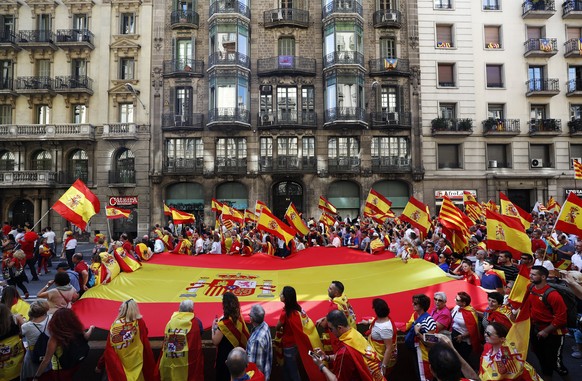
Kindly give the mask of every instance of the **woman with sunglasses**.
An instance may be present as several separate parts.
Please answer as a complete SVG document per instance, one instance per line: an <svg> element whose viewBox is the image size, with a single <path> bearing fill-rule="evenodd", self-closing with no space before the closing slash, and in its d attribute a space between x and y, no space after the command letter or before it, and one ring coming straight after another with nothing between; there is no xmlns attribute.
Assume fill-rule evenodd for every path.
<svg viewBox="0 0 582 381"><path fill-rule="evenodd" d="M434 379L428 361L428 348L424 340L424 334L436 332L436 323L429 313L427 312L430 307L430 298L423 294L417 294L412 297L412 302L414 311L406 326L407 332L405 339L406 346L411 349L416 357L416 362L418 365L418 375L421 381L430 380Z"/></svg>
<svg viewBox="0 0 582 381"><path fill-rule="evenodd" d="M509 331L502 323L494 322L489 324L485 331L485 344L483 352L480 359L479 376L480 380L495 380L534 381L542 380L530 364L525 361L525 356L520 355L514 344L505 339Z"/></svg>
<svg viewBox="0 0 582 381"><path fill-rule="evenodd" d="M455 300L456 305L451 312L452 322L452 339L454 347L459 353L469 364L474 365L471 361L471 353L479 355L481 348L481 335L480 333L477 314L474 308L470 305L471 301L470 295L463 291L457 293Z"/></svg>
<svg viewBox="0 0 582 381"><path fill-rule="evenodd" d="M452 322L451 313L446 304L447 298L445 292L438 292L434 293L434 298L435 306L430 313L433 319L435 320L437 328L436 332L450 331Z"/></svg>

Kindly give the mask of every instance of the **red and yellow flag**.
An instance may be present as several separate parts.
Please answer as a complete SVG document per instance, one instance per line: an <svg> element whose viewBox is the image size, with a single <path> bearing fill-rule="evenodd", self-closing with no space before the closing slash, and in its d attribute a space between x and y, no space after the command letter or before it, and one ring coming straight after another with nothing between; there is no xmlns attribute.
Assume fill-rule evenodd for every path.
<svg viewBox="0 0 582 381"><path fill-rule="evenodd" d="M244 222L246 223L250 222L255 223L258 221L258 216L250 210L249 209L245 209L244 216Z"/></svg>
<svg viewBox="0 0 582 381"><path fill-rule="evenodd" d="M322 212L322 213L319 220L321 222L326 226L329 227L334 225L336 220L335 219L335 218L331 216L324 212Z"/></svg>
<svg viewBox="0 0 582 381"><path fill-rule="evenodd" d="M131 214L131 210L123 209L112 206L106 206L106 218L108 219L129 218L130 214Z"/></svg>
<svg viewBox="0 0 582 381"><path fill-rule="evenodd" d="M244 213L236 209L231 207L226 204L223 204L222 211L222 219L223 223L227 220L228 220L239 223L241 226L244 222Z"/></svg>
<svg viewBox="0 0 582 381"><path fill-rule="evenodd" d="M582 163L578 162L578 160L574 160L573 162L575 178L576 180L581 179L582 179Z"/></svg>
<svg viewBox="0 0 582 381"><path fill-rule="evenodd" d="M470 233L469 229L473 224L469 217L460 211L447 196L444 196L438 218L442 225L455 233L455 237L453 240L455 252L462 252L468 244Z"/></svg>
<svg viewBox="0 0 582 381"><path fill-rule="evenodd" d="M519 259L522 253L526 253L531 254L531 241L524 228L517 219L506 216L488 210L486 211L487 225L487 245L488 249L499 250L505 250L511 252L514 258Z"/></svg>
<svg viewBox="0 0 582 381"><path fill-rule="evenodd" d="M171 208L172 218L172 219L175 224L179 224L194 223L195 221L195 217L193 214L177 210L178 209Z"/></svg>
<svg viewBox="0 0 582 381"><path fill-rule="evenodd" d="M519 272L517 277L511 290L508 298L509 302L513 309L517 309L521 307L527 293L530 282L529 278L530 270L526 265L522 264L519 268Z"/></svg>
<svg viewBox="0 0 582 381"><path fill-rule="evenodd" d="M550 199L549 199L546 207L549 212L554 213L559 213L561 209L561 205L555 200L553 196L551 196Z"/></svg>
<svg viewBox="0 0 582 381"><path fill-rule="evenodd" d="M68 221L74 224L84 231L90 218L100 211L100 202L96 195L88 189L88 187L78 178L72 185L59 199L51 208Z"/></svg>
<svg viewBox="0 0 582 381"><path fill-rule="evenodd" d="M270 211L270 210L264 202L257 200L255 206L255 213L258 217L259 216L263 208L268 208L266 209Z"/></svg>
<svg viewBox="0 0 582 381"><path fill-rule="evenodd" d="M410 223L414 227L418 229L425 238L431 226L431 221L428 206L424 204L415 198L411 196L400 217L401 220Z"/></svg>
<svg viewBox="0 0 582 381"><path fill-rule="evenodd" d="M163 205L164 209L164 215L169 216L171 216L172 215L171 208L166 205L164 201Z"/></svg>
<svg viewBox="0 0 582 381"><path fill-rule="evenodd" d="M298 234L305 236L305 235L309 234L309 229L301 218L299 213L293 203L291 202L284 216L286 220L292 228L294 228Z"/></svg>
<svg viewBox="0 0 582 381"><path fill-rule="evenodd" d="M486 203L482 202L483 210L487 209L493 211L497 213L499 213L499 206L492 200L490 200Z"/></svg>
<svg viewBox="0 0 582 381"><path fill-rule="evenodd" d="M259 229L267 232L285 241L286 244L293 239L296 233L293 228L287 225L280 220L268 210L265 207L259 217L257 227Z"/></svg>
<svg viewBox="0 0 582 381"><path fill-rule="evenodd" d="M218 201L214 198L212 198L211 203L211 210L219 214L222 213L223 207L223 203L222 203Z"/></svg>
<svg viewBox="0 0 582 381"><path fill-rule="evenodd" d="M320 196L319 201L318 208L323 210L326 213L332 215L336 215L337 213L337 208L334 206L326 199L322 196Z"/></svg>
<svg viewBox="0 0 582 381"><path fill-rule="evenodd" d="M526 230L530 228L533 219L532 215L510 201L506 195L502 192L499 192L500 201L501 209L501 214L514 218L518 219Z"/></svg>
<svg viewBox="0 0 582 381"><path fill-rule="evenodd" d="M364 216L385 215L389 213L391 209L392 202L390 201L384 196L378 192L371 188L367 197L363 212Z"/></svg>
<svg viewBox="0 0 582 381"><path fill-rule="evenodd" d="M481 206L471 192L467 191L463 191L463 197L465 212L470 219L475 223L478 220L480 220L483 213Z"/></svg>
<svg viewBox="0 0 582 381"><path fill-rule="evenodd" d="M578 236L582 236L582 200L572 192L570 192L559 214L554 228L568 234L574 234Z"/></svg>

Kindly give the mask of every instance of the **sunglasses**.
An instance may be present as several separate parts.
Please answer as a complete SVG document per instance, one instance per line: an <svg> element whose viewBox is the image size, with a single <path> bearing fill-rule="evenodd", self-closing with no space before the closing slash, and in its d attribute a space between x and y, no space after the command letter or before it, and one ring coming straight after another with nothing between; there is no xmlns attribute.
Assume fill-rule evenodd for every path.
<svg viewBox="0 0 582 381"><path fill-rule="evenodd" d="M443 299L435 298L434 297L434 301L437 302L445 302Z"/></svg>
<svg viewBox="0 0 582 381"><path fill-rule="evenodd" d="M488 331L485 331L484 334L485 335L488 337L495 336L496 336L496 334Z"/></svg>

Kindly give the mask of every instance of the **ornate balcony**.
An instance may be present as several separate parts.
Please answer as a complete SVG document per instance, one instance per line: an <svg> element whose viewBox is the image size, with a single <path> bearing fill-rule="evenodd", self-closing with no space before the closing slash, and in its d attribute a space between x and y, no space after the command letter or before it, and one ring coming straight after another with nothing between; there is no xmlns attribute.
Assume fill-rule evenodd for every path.
<svg viewBox="0 0 582 381"><path fill-rule="evenodd" d="M265 28L269 28L283 26L287 26L307 28L309 25L309 12L301 9L287 8L270 9L263 13L263 23Z"/></svg>
<svg viewBox="0 0 582 381"><path fill-rule="evenodd" d="M109 187L135 187L136 183L136 173L134 169L122 169L120 170L112 170L108 171L108 177Z"/></svg>
<svg viewBox="0 0 582 381"><path fill-rule="evenodd" d="M316 59L294 56L277 56L268 58L260 59L257 62L257 75L261 76L284 75L299 75L316 76Z"/></svg>
<svg viewBox="0 0 582 381"><path fill-rule="evenodd" d="M55 94L55 82L53 78L49 77L17 77L15 89L21 94Z"/></svg>
<svg viewBox="0 0 582 381"><path fill-rule="evenodd" d="M529 136L556 136L560 135L562 131L561 126L561 119L531 119L529 122Z"/></svg>
<svg viewBox="0 0 582 381"><path fill-rule="evenodd" d="M233 0L218 0L210 5L209 10L209 17L218 14L238 14L250 19L251 15L250 8L246 5L244 3Z"/></svg>
<svg viewBox="0 0 582 381"><path fill-rule="evenodd" d="M343 51L337 52L338 51L325 55L324 60L324 68L328 68L334 65L357 65L364 66L364 58L363 54L355 51Z"/></svg>
<svg viewBox="0 0 582 381"><path fill-rule="evenodd" d="M224 52L221 51L213 53L209 56L209 63L208 61L209 68L219 65L238 65L248 69L250 69L250 60L248 56L244 54L237 52Z"/></svg>
<svg viewBox="0 0 582 381"><path fill-rule="evenodd" d="M328 169L329 173L360 173L360 159L357 157L339 157L337 158L328 158Z"/></svg>
<svg viewBox="0 0 582 381"><path fill-rule="evenodd" d="M164 61L163 66L163 76L167 78L168 77L204 77L204 63L202 60L184 59L175 59L173 60L168 60Z"/></svg>
<svg viewBox="0 0 582 381"><path fill-rule="evenodd" d="M113 123L111 124L104 124L103 129L102 138L110 140L137 140L137 125L134 123Z"/></svg>
<svg viewBox="0 0 582 381"><path fill-rule="evenodd" d="M216 157L215 168L216 174L230 174L237 175L235 174L244 175L247 173L247 158L236 158Z"/></svg>
<svg viewBox="0 0 582 381"><path fill-rule="evenodd" d="M526 0L522 5L522 19L547 19L551 17L556 12L554 0Z"/></svg>
<svg viewBox="0 0 582 381"><path fill-rule="evenodd" d="M315 171L316 167L316 163L315 158L311 157L312 158L306 157L302 158L297 156L279 156L275 158L271 157L259 157L259 171L263 173L275 172L280 173L302 173Z"/></svg>
<svg viewBox="0 0 582 381"><path fill-rule="evenodd" d="M61 29L57 31L57 46L63 49L69 49L86 48L94 51L94 36L92 32L86 29Z"/></svg>
<svg viewBox="0 0 582 381"><path fill-rule="evenodd" d="M54 88L56 92L60 94L67 93L82 93L86 94L93 95L93 80L87 76L57 76L54 82L55 86Z"/></svg>
<svg viewBox="0 0 582 381"><path fill-rule="evenodd" d="M582 119L572 119L567 123L569 130L570 136L582 136Z"/></svg>
<svg viewBox="0 0 582 381"><path fill-rule="evenodd" d="M376 173L380 173L409 172L411 169L411 159L407 157L398 157L387 156L383 157L372 157L372 171Z"/></svg>
<svg viewBox="0 0 582 381"><path fill-rule="evenodd" d="M372 112L369 119L370 125L373 128L383 129L406 130L411 130L411 112Z"/></svg>
<svg viewBox="0 0 582 381"><path fill-rule="evenodd" d="M527 88L526 91L526 96L554 96L560 93L559 86L559 79L531 79L525 82Z"/></svg>
<svg viewBox="0 0 582 381"><path fill-rule="evenodd" d="M71 141L95 141L95 130L93 126L89 124L35 124L31 125L0 125L0 141L25 141L30 140L39 141L43 140L60 141L64 140Z"/></svg>
<svg viewBox="0 0 582 381"><path fill-rule="evenodd" d="M57 46L55 43L55 35L52 31L48 30L23 30L25 31L20 31L18 41L19 45L24 48L32 50L37 49L49 49L55 51L59 48Z"/></svg>
<svg viewBox="0 0 582 381"><path fill-rule="evenodd" d="M401 28L402 19L402 15L399 10L395 10L389 9L391 10L379 10L373 13L373 24L374 28Z"/></svg>
<svg viewBox="0 0 582 381"><path fill-rule="evenodd" d="M55 185L57 177L55 172L43 170L26 170L22 171L0 171L0 188L7 188L16 186L22 188L28 188L51 187Z"/></svg>
<svg viewBox="0 0 582 381"><path fill-rule="evenodd" d="M324 128L353 128L358 125L361 128L367 127L365 108L357 107L333 107L325 110Z"/></svg>
<svg viewBox="0 0 582 381"><path fill-rule="evenodd" d="M0 30L0 48L8 50L11 50L15 52L21 51L23 49L17 44L18 39L17 35L13 32L12 31L8 31Z"/></svg>
<svg viewBox="0 0 582 381"><path fill-rule="evenodd" d="M198 175L202 175L204 166L203 160L202 156L197 158L192 158L188 159L182 158L166 158L163 168L163 172L166 174L179 174Z"/></svg>
<svg viewBox="0 0 582 381"><path fill-rule="evenodd" d="M562 19L582 19L582 1L576 0L569 0L563 2L562 7Z"/></svg>
<svg viewBox="0 0 582 381"><path fill-rule="evenodd" d="M394 58L381 58L379 59L375 59L369 60L369 72L370 76L411 76L410 67L408 59Z"/></svg>
<svg viewBox="0 0 582 381"><path fill-rule="evenodd" d="M483 132L483 136L516 136L520 134L520 119L504 119L488 118L482 122Z"/></svg>
<svg viewBox="0 0 582 381"><path fill-rule="evenodd" d="M199 25L199 15L197 12L190 10L174 10L171 14L171 18L170 23L171 29L198 29Z"/></svg>
<svg viewBox="0 0 582 381"><path fill-rule="evenodd" d="M211 129L221 126L231 128L240 128L242 127L246 129L250 128L250 113L248 109L235 107L224 107L222 108L217 108L209 110L208 115L208 128Z"/></svg>
<svg viewBox="0 0 582 381"><path fill-rule="evenodd" d="M558 51L557 46L557 38L542 38L540 39L528 39L524 44L525 50L524 57L538 57L547 58L556 55Z"/></svg>
<svg viewBox="0 0 582 381"><path fill-rule="evenodd" d="M13 96L17 96L18 94L15 90L14 85L14 81L12 77L5 77L7 78L2 78L0 81L0 94L10 95Z"/></svg>
<svg viewBox="0 0 582 381"><path fill-rule="evenodd" d="M565 45L565 50L564 57L567 58L573 57L577 58L582 56L582 50L580 49L580 45L582 42L582 40L581 40L577 38L573 38L565 42L564 47Z"/></svg>
<svg viewBox="0 0 582 381"><path fill-rule="evenodd" d="M262 112L258 113L258 127L267 128L287 126L295 128L299 128L303 127L308 128L313 128L317 126L317 114L314 112L300 112L296 110L288 110L290 111L267 112Z"/></svg>
<svg viewBox="0 0 582 381"><path fill-rule="evenodd" d="M204 115L200 113L182 114L169 113L167 114L163 114L162 119L162 130L167 131L182 131L186 130L191 131L202 131L204 128Z"/></svg>
<svg viewBox="0 0 582 381"><path fill-rule="evenodd" d="M472 119L468 118L462 119L439 118L432 119L431 124L431 129L433 136L470 136L473 132L473 123Z"/></svg>
<svg viewBox="0 0 582 381"><path fill-rule="evenodd" d="M353 13L357 14L363 18L363 9L362 5L356 0L332 0L332 1L324 5L322 11L322 20L329 16L333 14L348 14Z"/></svg>

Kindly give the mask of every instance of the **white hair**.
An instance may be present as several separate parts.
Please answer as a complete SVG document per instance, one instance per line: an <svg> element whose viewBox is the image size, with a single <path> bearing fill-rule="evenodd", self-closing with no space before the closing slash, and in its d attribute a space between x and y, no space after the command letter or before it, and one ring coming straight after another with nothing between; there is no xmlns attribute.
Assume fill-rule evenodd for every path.
<svg viewBox="0 0 582 381"><path fill-rule="evenodd" d="M443 300L445 302L447 302L447 297L445 292L438 291L440 292L435 292L434 295L435 298L439 298Z"/></svg>
<svg viewBox="0 0 582 381"><path fill-rule="evenodd" d="M193 312L194 308L194 302L191 300L187 299L182 301L179 306L179 312Z"/></svg>

